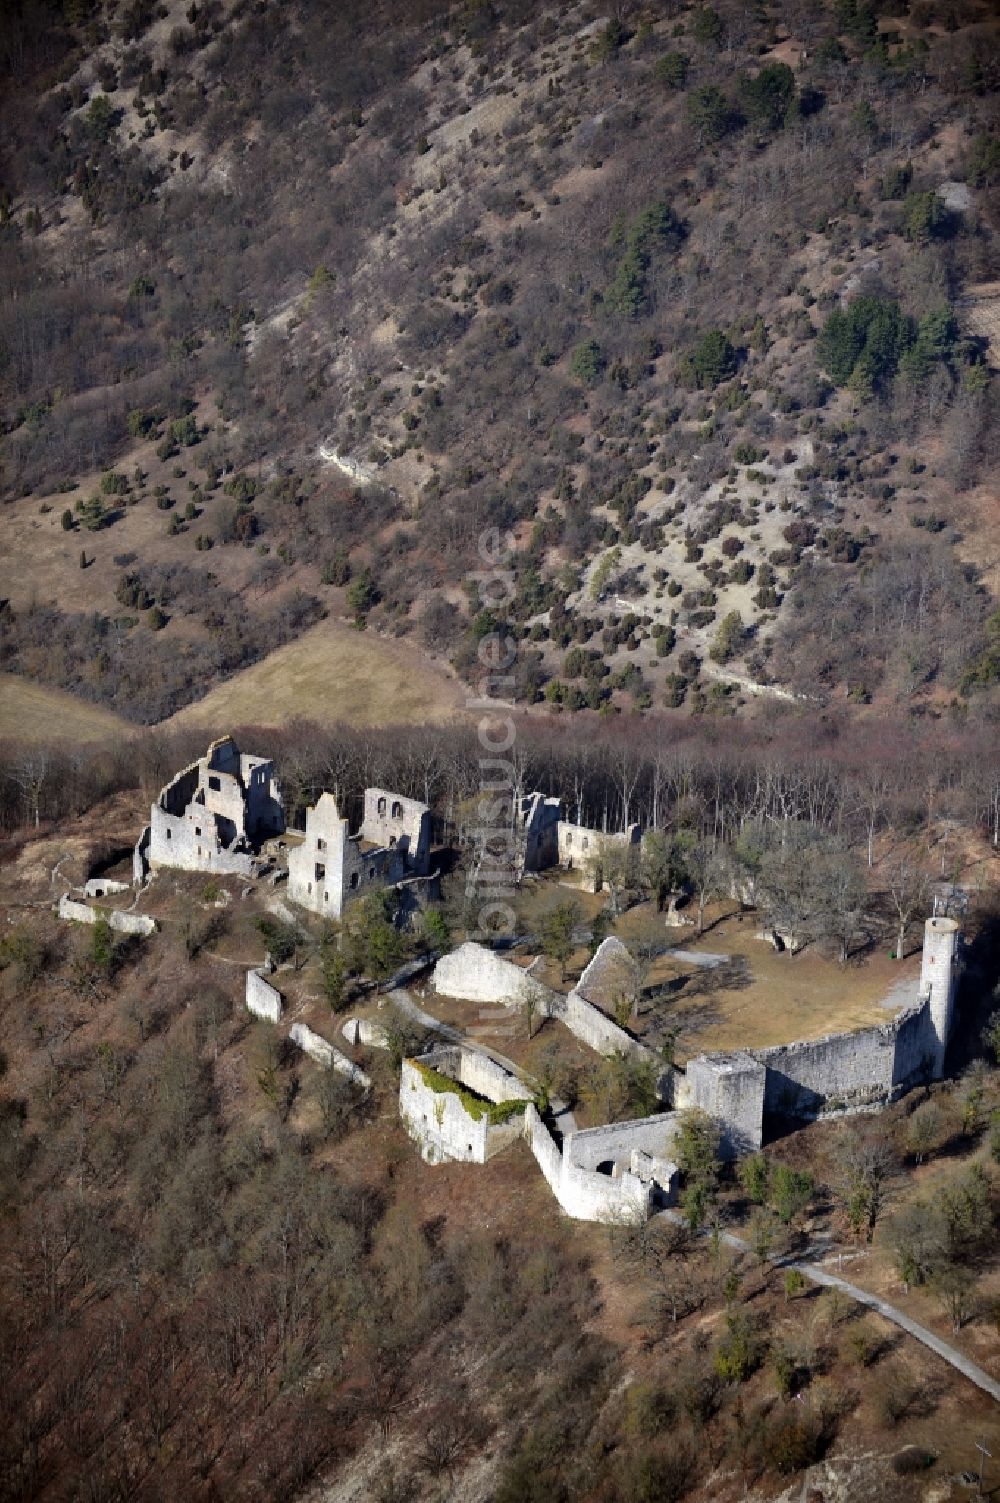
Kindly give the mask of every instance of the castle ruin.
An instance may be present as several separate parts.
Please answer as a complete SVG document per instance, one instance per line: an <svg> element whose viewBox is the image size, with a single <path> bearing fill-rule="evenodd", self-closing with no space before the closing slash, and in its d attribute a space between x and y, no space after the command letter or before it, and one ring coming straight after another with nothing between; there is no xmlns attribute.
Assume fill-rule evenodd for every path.
<svg viewBox="0 0 1000 1503"><path fill-rule="evenodd" d="M641 826L631 823L624 832L607 832L561 819L562 800L535 791L520 799L518 820L523 842L522 873L536 873L558 866L567 871L578 871L582 877L581 886L595 894L603 888L601 861L603 852L616 848L640 847L642 835Z"/></svg>
<svg viewBox="0 0 1000 1503"><path fill-rule="evenodd" d="M350 835L348 821L341 816L335 797L326 791L306 813L306 828L301 840L288 849L288 895L298 905L327 917L339 920L347 903L378 887L395 886L413 879L428 878L430 868L431 814L426 805L379 788L365 789L363 821L358 834Z"/></svg>
<svg viewBox="0 0 1000 1503"><path fill-rule="evenodd" d="M135 848L133 869L137 883L159 867L248 876L255 875L262 843L285 830L284 808L271 760L241 753L232 737L227 736L212 742L205 756L184 768L162 790L151 808L151 819Z"/></svg>

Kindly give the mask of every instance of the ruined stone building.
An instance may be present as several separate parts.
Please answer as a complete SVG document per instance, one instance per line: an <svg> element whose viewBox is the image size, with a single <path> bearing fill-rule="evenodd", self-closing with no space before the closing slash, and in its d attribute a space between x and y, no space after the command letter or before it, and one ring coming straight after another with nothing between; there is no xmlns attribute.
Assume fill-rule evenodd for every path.
<svg viewBox="0 0 1000 1503"><path fill-rule="evenodd" d="M520 827L524 843L522 870L526 872L538 872L555 865L558 859L558 843L557 832L560 814L561 802L558 798L548 798L536 791L522 797L518 813Z"/></svg>
<svg viewBox="0 0 1000 1503"><path fill-rule="evenodd" d="M640 846L642 829L634 823L624 832L612 833L569 822L560 817L561 799L547 797L537 791L523 797L520 804L519 818L524 844L522 872L535 873L557 866L583 873L585 886L596 892L601 890L600 858L602 851L611 847Z"/></svg>
<svg viewBox="0 0 1000 1503"><path fill-rule="evenodd" d="M641 830L638 824L631 824L625 832L609 833L559 820L557 828L558 863L565 870L579 870L583 876L583 885L598 893L603 885L601 866L602 853L620 848L639 847L641 843Z"/></svg>
<svg viewBox="0 0 1000 1503"><path fill-rule="evenodd" d="M181 770L161 791L151 810L151 818L134 851L134 876L138 882L159 866L223 874L254 875L262 843L285 830L284 811L271 760L241 753L232 737L227 736L211 743L205 756Z"/></svg>
<svg viewBox="0 0 1000 1503"><path fill-rule="evenodd" d="M300 842L290 846L288 853L288 896L303 907L330 918L339 919L346 904L373 889L427 877L430 870L431 813L426 805L376 787L365 790L363 821L358 833L351 836L347 819L342 817L333 794L325 791L306 813L306 827Z"/></svg>

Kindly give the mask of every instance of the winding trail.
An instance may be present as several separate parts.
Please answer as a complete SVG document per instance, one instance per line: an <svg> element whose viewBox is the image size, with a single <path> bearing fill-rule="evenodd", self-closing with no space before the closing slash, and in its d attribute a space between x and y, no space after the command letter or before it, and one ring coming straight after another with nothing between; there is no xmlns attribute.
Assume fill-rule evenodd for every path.
<svg viewBox="0 0 1000 1503"><path fill-rule="evenodd" d="M774 1267L797 1271L813 1282L826 1287L839 1289L857 1302L873 1310L923 1344L993 1399L1000 1404L1000 1383L958 1349L882 1298L818 1266L813 1262L801 1258L771 1260ZM722 1231L719 1238L723 1243L741 1252L753 1253L750 1244L734 1233ZM687 1226L686 1219L673 1209L659 1212L660 1217ZM815 1248L827 1252L828 1248Z"/></svg>
<svg viewBox="0 0 1000 1503"><path fill-rule="evenodd" d="M856 1301L868 1307L899 1327L934 1352L1000 1404L1000 1383L959 1350L880 1297L807 1262L795 1261L780 1265L799 1271L815 1283L843 1291Z"/></svg>

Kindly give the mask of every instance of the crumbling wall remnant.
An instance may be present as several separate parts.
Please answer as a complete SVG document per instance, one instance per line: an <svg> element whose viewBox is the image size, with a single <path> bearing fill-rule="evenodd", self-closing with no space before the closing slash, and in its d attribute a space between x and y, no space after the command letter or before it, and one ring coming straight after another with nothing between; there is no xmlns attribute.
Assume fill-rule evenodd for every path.
<svg viewBox="0 0 1000 1503"><path fill-rule="evenodd" d="M282 1017L283 1000L280 992L266 980L259 969L252 969L247 972L246 979L245 1002L249 1011L256 1016L272 1023L278 1023Z"/></svg>
<svg viewBox="0 0 1000 1503"><path fill-rule="evenodd" d="M503 958L487 947L469 940L440 959L435 968L432 980L433 988L438 995L481 1003L516 1007L533 1000L541 1009L556 1005L556 994L533 977L527 969Z"/></svg>
<svg viewBox="0 0 1000 1503"><path fill-rule="evenodd" d="M293 1024L289 1032L290 1039L318 1064L327 1069L332 1069L342 1074L365 1091L370 1090L372 1082L369 1076L343 1054L305 1024L300 1022Z"/></svg>

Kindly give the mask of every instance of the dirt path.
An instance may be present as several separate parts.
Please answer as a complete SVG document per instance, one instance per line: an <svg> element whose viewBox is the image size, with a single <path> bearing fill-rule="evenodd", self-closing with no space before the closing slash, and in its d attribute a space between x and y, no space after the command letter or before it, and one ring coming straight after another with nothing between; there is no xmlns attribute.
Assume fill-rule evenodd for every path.
<svg viewBox="0 0 1000 1503"><path fill-rule="evenodd" d="M873 1310L927 1347L1000 1404L1000 1383L958 1349L880 1297L810 1262L807 1255L805 1259L773 1259L773 1266L798 1271L813 1282L826 1287L837 1288L859 1303ZM753 1248L744 1239L731 1232L721 1232L720 1241L740 1252L751 1253ZM659 1214L666 1219L686 1225L686 1221L678 1212L667 1210ZM816 1252L828 1253L828 1246L809 1249Z"/></svg>
<svg viewBox="0 0 1000 1503"><path fill-rule="evenodd" d="M837 1276L806 1262L795 1261L782 1265L799 1271L814 1282L824 1286L840 1289L858 1302L872 1309L905 1331L933 1351L995 1400L1000 1403L1000 1382L992 1378L980 1367L956 1348L881 1298Z"/></svg>

